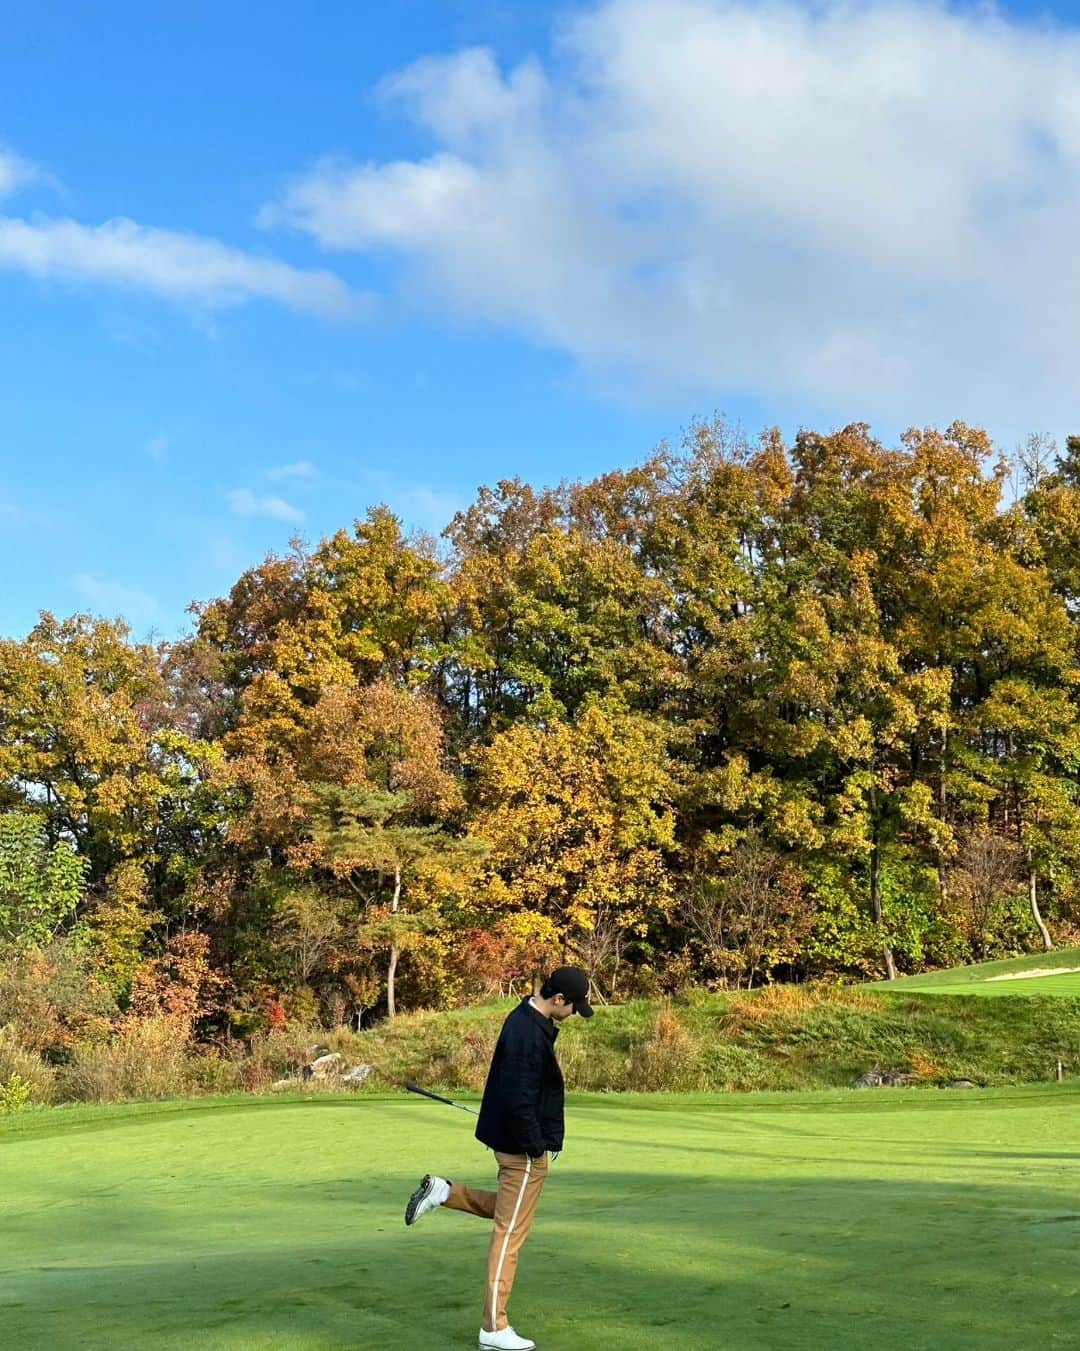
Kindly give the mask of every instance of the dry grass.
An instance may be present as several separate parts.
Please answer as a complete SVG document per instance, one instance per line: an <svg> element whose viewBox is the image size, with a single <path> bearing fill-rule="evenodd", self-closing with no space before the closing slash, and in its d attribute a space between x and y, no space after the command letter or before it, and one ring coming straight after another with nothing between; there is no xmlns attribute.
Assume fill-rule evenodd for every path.
<svg viewBox="0 0 1080 1351"><path fill-rule="evenodd" d="M947 1071L930 1056L920 1049L916 1049L910 1055L910 1070L920 1081L935 1082L948 1077Z"/></svg>
<svg viewBox="0 0 1080 1351"><path fill-rule="evenodd" d="M189 1047L185 1032L179 1031L174 1021L165 1016L128 1021L108 1043L81 1048L72 1064L63 1067L59 1076L63 1099L92 1102L114 1102L129 1099L154 1099L178 1096L187 1091L187 1067Z"/></svg>
<svg viewBox="0 0 1080 1351"><path fill-rule="evenodd" d="M28 1050L17 1041L11 1028L0 1028L0 1084L12 1085L17 1082L26 1086L25 1101L30 1104L48 1104L54 1100L55 1079L56 1075L53 1067L45 1063L35 1051ZM12 1091L12 1096L23 1096L21 1092Z"/></svg>
<svg viewBox="0 0 1080 1351"><path fill-rule="evenodd" d="M726 995L722 1026L725 1034L732 1037L769 1025L798 1023L814 1010L823 1005L841 1006L868 1011L882 1008L885 1004L881 997L848 987L822 984L764 986L757 990Z"/></svg>
<svg viewBox="0 0 1080 1351"><path fill-rule="evenodd" d="M704 1087L704 1077L700 1061L701 1045L680 1019L674 1007L664 1003L658 1010L652 1024L644 1038L632 1044L626 1067L626 1087L632 1091L648 1092L659 1091L693 1091Z"/></svg>

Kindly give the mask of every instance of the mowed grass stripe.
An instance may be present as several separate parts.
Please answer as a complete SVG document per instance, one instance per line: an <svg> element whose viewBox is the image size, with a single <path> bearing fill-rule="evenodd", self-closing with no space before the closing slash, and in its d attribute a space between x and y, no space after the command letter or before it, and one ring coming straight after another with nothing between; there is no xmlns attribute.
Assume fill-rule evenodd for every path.
<svg viewBox="0 0 1080 1351"><path fill-rule="evenodd" d="M1021 997L1044 996L1076 998L1080 997L1080 973L1073 973L1008 980L989 980L962 982L938 987L927 986L923 992L930 994L954 995L967 994L985 997Z"/></svg>
<svg viewBox="0 0 1080 1351"><path fill-rule="evenodd" d="M984 996L1016 995L1021 996L1045 995L1073 998L1080 997L1080 949L1072 948L1047 953L1029 954L1022 957L992 961L870 984L864 988L881 991L968 994Z"/></svg>
<svg viewBox="0 0 1080 1351"><path fill-rule="evenodd" d="M522 1263L512 1316L547 1351L653 1351L659 1342L690 1351L892 1346L941 1351L1073 1346L1080 1282L1074 1258L1080 1217L1080 1089L1067 1085L949 1094L937 1090L680 1098L595 1096L570 1101L568 1151L556 1164ZM485 1185L492 1166L463 1115L418 1100L249 1100L46 1112L0 1128L0 1346L97 1351L202 1346L229 1351L473 1346L479 1321L487 1227L467 1216L438 1212L411 1232L402 1226L403 1201L428 1168Z"/></svg>

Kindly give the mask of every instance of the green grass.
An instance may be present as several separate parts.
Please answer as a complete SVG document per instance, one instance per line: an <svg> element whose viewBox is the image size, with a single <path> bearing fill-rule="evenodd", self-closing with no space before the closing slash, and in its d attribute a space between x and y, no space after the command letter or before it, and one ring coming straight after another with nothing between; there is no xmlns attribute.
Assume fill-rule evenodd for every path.
<svg viewBox="0 0 1080 1351"><path fill-rule="evenodd" d="M892 982L879 982L865 988L889 991L1029 997L1039 995L1080 999L1080 949L1074 948L988 962L925 974L904 977ZM1025 973L1046 971L1054 974L1029 975Z"/></svg>
<svg viewBox="0 0 1080 1351"><path fill-rule="evenodd" d="M588 1025L572 1019L559 1039L559 1052L570 1088L579 1091L766 1091L848 1087L861 1074L874 1067L917 1073L922 1084L942 1084L963 1078L984 1086L1052 1080L1058 1060L1080 1077L1080 1000L1039 997L988 1000L964 994L945 1000L920 991L777 987L750 994L720 995L695 994L666 1007L646 1000L600 1009ZM508 1005L499 1004L461 1015L433 1013L403 1017L360 1037L355 1056L375 1063L383 1088L413 1080L431 1088L482 1088L494 1042ZM666 1034L657 1022L668 1017Z"/></svg>
<svg viewBox="0 0 1080 1351"><path fill-rule="evenodd" d="M1065 1085L948 1094L930 1090L709 1097L581 1097L569 1103L567 1151L555 1166L522 1262L510 1312L544 1351L780 1351L896 1347L911 1351L1005 1351L1075 1345L1080 1282L1074 1262L1080 1215L1080 1086ZM0 1122L0 1346L25 1351L256 1351L322 1351L423 1346L431 1351L476 1346L488 1227L466 1215L439 1211L410 1232L402 1224L403 1201L427 1168L485 1185L492 1170L464 1115L414 1098L239 1098L26 1112Z"/></svg>

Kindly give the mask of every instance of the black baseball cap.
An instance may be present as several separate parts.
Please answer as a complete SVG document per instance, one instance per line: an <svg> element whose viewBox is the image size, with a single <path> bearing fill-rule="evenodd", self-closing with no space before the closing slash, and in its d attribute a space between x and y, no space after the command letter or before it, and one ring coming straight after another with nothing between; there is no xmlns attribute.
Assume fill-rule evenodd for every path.
<svg viewBox="0 0 1080 1351"><path fill-rule="evenodd" d="M563 966L554 971L544 983L543 993L549 998L557 993L562 994L567 1001L573 1003L575 1012L586 1018L591 1018L594 1012L588 998L590 982L587 973L581 969L571 966Z"/></svg>

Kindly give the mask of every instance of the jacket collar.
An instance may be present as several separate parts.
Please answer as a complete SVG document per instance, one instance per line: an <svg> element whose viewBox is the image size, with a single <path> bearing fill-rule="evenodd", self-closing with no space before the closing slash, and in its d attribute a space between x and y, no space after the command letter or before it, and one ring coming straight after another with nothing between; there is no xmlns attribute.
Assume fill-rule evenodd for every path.
<svg viewBox="0 0 1080 1351"><path fill-rule="evenodd" d="M558 1035L559 1030L552 1019L548 1018L530 1004L529 997L526 997L519 1007L526 1015L537 1023L550 1038L554 1042Z"/></svg>

